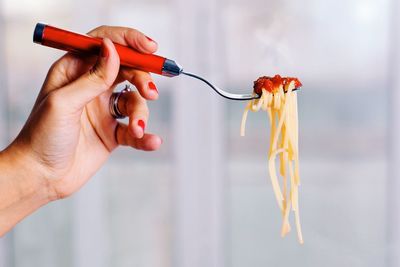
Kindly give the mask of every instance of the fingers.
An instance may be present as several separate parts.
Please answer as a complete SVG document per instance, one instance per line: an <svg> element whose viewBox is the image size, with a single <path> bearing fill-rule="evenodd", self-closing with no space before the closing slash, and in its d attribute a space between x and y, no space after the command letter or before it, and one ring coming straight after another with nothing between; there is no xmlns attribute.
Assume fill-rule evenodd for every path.
<svg viewBox="0 0 400 267"><path fill-rule="evenodd" d="M120 123L117 126L115 134L116 140L116 142L120 145L126 146L130 146L138 150L151 151L157 150L161 145L162 144L162 140L159 136L151 134L146 134L141 138L136 138L132 136L129 132L129 129L127 125Z"/></svg>
<svg viewBox="0 0 400 267"><path fill-rule="evenodd" d="M121 113L126 116L129 116L129 124L127 125L120 123L117 126L115 132L115 137L117 144L132 147L140 150L149 151L157 150L162 145L162 140L159 136L145 133L145 128L149 117L149 113L146 101L138 92L128 92L121 95L118 102L118 107Z"/></svg>
<svg viewBox="0 0 400 267"><path fill-rule="evenodd" d="M158 99L159 94L156 86L150 74L149 73L124 67L125 68L121 68L120 73L122 80L126 80L133 84L137 89L142 97L148 100L154 100Z"/></svg>
<svg viewBox="0 0 400 267"><path fill-rule="evenodd" d="M106 26L101 26L89 32L88 35L95 37L105 38L109 38L114 42L122 45L129 46L140 52L145 53L153 53L157 51L158 46L156 42L149 37L145 35L138 30L124 27Z"/></svg>
<svg viewBox="0 0 400 267"><path fill-rule="evenodd" d="M96 61L96 57L86 57L82 60L82 56L78 56L68 53L52 65L41 92L41 98L45 97L50 91L57 89L75 80L89 69ZM122 27L101 26L89 32L89 35L100 38L107 38L114 42L131 47L143 53L154 53L157 49L157 43L139 31L134 29ZM143 96L147 99L151 100L156 99L154 95L144 93ZM141 84L140 88L145 88L145 86ZM133 73L131 73L130 77L134 77Z"/></svg>
<svg viewBox="0 0 400 267"><path fill-rule="evenodd" d="M129 117L129 122L128 131L132 137L137 138L143 138L149 115L149 112L146 101L143 97L141 97L139 93L135 92L128 92L122 94L119 99L118 103L118 107L122 114Z"/></svg>
<svg viewBox="0 0 400 267"><path fill-rule="evenodd" d="M88 33L90 35L95 37L108 38L114 42L122 45L129 46L142 53L152 53L156 52L158 46L157 43L150 38L139 31L131 28L107 26L101 26ZM121 70L122 81L127 80L135 85L141 95L148 100L156 100L158 97L158 90L149 73L130 68L124 67Z"/></svg>
<svg viewBox="0 0 400 267"><path fill-rule="evenodd" d="M75 81L60 89L61 93L65 96L71 106L77 109L81 109L89 102L113 86L114 82L118 75L120 63L118 54L113 44L109 39L105 38L103 41L101 49L101 53L97 60L96 64L91 69L76 80Z"/></svg>

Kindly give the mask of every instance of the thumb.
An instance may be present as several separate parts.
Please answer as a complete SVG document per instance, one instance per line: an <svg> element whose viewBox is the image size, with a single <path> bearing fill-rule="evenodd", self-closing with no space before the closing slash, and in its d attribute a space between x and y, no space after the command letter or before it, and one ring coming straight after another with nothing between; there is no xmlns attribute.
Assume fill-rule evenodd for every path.
<svg viewBox="0 0 400 267"><path fill-rule="evenodd" d="M91 69L76 80L63 88L63 95L79 110L95 98L112 87L119 71L120 63L119 55L118 54L113 43L108 38L104 38L102 44L100 54L96 63Z"/></svg>

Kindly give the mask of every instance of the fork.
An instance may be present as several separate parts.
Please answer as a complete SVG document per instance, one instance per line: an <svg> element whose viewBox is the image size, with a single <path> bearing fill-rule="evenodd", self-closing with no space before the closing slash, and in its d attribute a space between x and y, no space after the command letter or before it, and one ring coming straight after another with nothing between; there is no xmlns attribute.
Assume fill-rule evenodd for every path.
<svg viewBox="0 0 400 267"><path fill-rule="evenodd" d="M169 77L174 77L182 74L199 80L206 84L222 97L232 100L250 100L260 98L260 95L254 93L252 94L234 94L223 90L213 84L204 78L192 73L184 71L182 67L173 60L153 54L142 54L129 47L114 43L116 49L119 55L121 65ZM96 38L62 29L41 23L37 23L34 30L33 41L38 44L78 54L87 54L98 55L99 53L102 41L100 38Z"/></svg>

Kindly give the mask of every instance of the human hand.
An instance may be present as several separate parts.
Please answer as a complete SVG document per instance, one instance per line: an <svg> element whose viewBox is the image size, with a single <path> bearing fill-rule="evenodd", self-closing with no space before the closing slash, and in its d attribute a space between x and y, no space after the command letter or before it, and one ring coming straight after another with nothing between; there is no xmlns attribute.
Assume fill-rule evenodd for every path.
<svg viewBox="0 0 400 267"><path fill-rule="evenodd" d="M162 143L162 139L156 135L145 133L145 127L148 121L149 112L145 101L158 99L158 92L149 73L120 66L119 57L112 42L128 46L144 53L154 53L157 48L157 44L140 32L129 28L102 26L90 32L91 36L103 38L100 57L79 57L69 53L54 63L49 72L28 120L16 139L3 153L13 154L13 158L22 163L34 173L39 175L42 183L48 187L49 198L53 200L66 197L78 190L104 163L115 148L119 145L124 145L143 150L150 151L158 149ZM109 113L108 105L110 97L115 86L126 80L134 84L138 91L122 94L119 103L119 108L124 115L129 116L129 124L126 125L115 120Z"/></svg>

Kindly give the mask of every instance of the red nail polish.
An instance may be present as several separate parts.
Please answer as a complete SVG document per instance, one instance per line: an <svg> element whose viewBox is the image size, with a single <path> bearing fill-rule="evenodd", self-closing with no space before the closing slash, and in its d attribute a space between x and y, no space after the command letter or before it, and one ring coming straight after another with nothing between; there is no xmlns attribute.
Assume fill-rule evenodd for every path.
<svg viewBox="0 0 400 267"><path fill-rule="evenodd" d="M149 82L148 85L151 90L155 90L158 94L158 92L156 85L152 82Z"/></svg>
<svg viewBox="0 0 400 267"><path fill-rule="evenodd" d="M143 132L144 132L145 128L145 124L143 120L138 120L138 126L142 128Z"/></svg>
<svg viewBox="0 0 400 267"><path fill-rule="evenodd" d="M147 36L145 36L149 41L154 42L155 42L153 39Z"/></svg>

